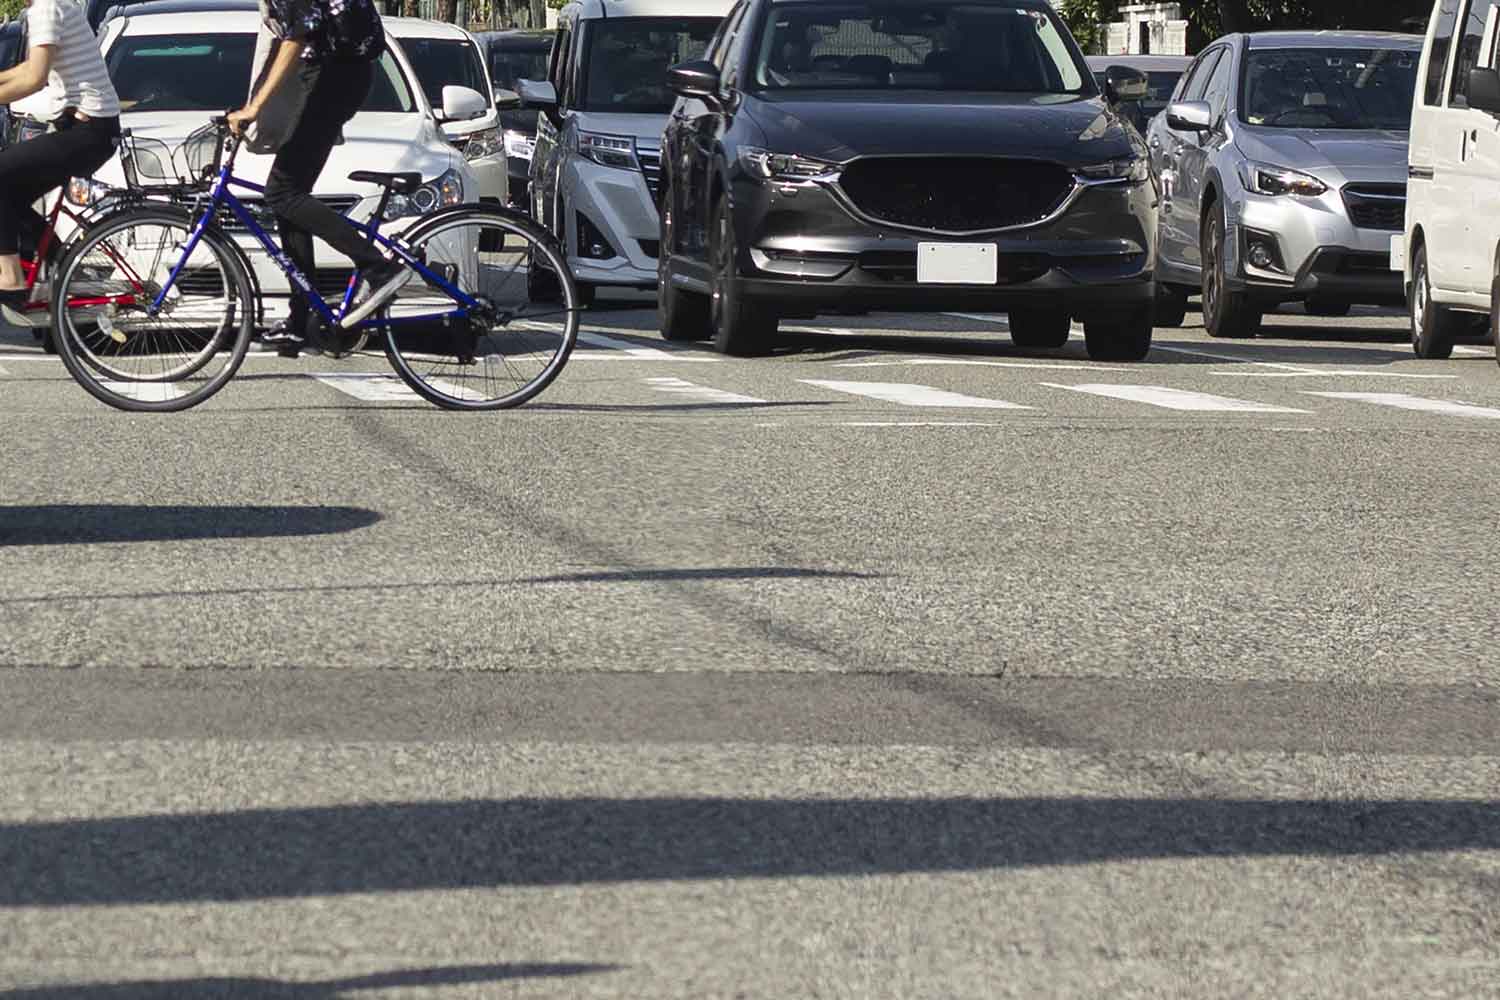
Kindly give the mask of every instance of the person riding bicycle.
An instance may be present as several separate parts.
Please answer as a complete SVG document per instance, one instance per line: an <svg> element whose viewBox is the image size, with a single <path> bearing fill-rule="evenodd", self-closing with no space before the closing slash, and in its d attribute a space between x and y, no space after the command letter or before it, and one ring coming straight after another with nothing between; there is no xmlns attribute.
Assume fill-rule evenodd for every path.
<svg viewBox="0 0 1500 1000"><path fill-rule="evenodd" d="M8 104L45 91L42 107L58 109L47 133L0 150L0 305L20 307L29 296L19 254L21 236L38 234L46 225L31 204L75 176L88 177L112 156L119 137L119 102L82 6L71 0L28 0L27 22L28 50L26 61L0 74L0 104Z"/></svg>
<svg viewBox="0 0 1500 1000"><path fill-rule="evenodd" d="M265 186L264 201L277 217L283 247L288 257L309 280L314 273L313 239L315 235L352 260L364 279L365 295L342 321L346 326L358 322L391 298L413 275L399 260L389 260L333 210L310 194L346 124L365 102L373 83L375 62L385 50L384 28L373 0L261 0L266 24L278 42L261 82L245 107L228 115L229 127L240 136L259 118L272 95L295 74L306 92L306 101L288 137L277 151ZM301 292L293 288L285 338L294 357L297 342L322 338L320 321Z"/></svg>

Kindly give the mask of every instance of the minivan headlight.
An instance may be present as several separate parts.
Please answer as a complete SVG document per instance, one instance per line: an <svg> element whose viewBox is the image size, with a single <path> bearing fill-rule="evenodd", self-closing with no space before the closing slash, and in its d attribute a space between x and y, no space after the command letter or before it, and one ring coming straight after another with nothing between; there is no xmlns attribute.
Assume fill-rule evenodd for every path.
<svg viewBox="0 0 1500 1000"><path fill-rule="evenodd" d="M796 183L831 179L836 176L840 168L838 164L793 154L777 153L754 147L741 147L739 151L739 163L747 173L759 180Z"/></svg>
<svg viewBox="0 0 1500 1000"><path fill-rule="evenodd" d="M424 184L409 195L392 194L383 216L388 220L422 215L439 208L463 203L464 195L462 178L456 170L450 169L439 177Z"/></svg>
<svg viewBox="0 0 1500 1000"><path fill-rule="evenodd" d="M468 162L499 154L503 148L502 132L500 128L496 127L472 133L463 148L463 155Z"/></svg>
<svg viewBox="0 0 1500 1000"><path fill-rule="evenodd" d="M70 204L81 207L86 207L103 201L113 193L113 189L107 185L89 178L73 177L69 181L65 189L66 198Z"/></svg>
<svg viewBox="0 0 1500 1000"><path fill-rule="evenodd" d="M1317 197L1327 192L1328 186L1317 178L1301 172L1280 167L1256 163L1246 163L1243 169L1246 188L1255 193L1269 196L1292 195L1307 197Z"/></svg>
<svg viewBox="0 0 1500 1000"><path fill-rule="evenodd" d="M634 138L626 136L608 135L579 131L577 135L578 151L584 157L603 166L627 169L639 169Z"/></svg>
<svg viewBox="0 0 1500 1000"><path fill-rule="evenodd" d="M1078 168L1076 173L1087 180L1098 181L1119 180L1134 183L1144 182L1149 176L1149 161L1144 157L1127 157Z"/></svg>

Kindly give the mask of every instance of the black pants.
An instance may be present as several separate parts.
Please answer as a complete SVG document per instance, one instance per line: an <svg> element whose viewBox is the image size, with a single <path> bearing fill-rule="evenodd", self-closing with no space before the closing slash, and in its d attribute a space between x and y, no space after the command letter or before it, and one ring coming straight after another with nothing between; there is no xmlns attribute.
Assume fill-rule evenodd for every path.
<svg viewBox="0 0 1500 1000"><path fill-rule="evenodd" d="M329 157L342 128L362 106L373 83L373 62L360 61L302 65L299 70L309 91L304 110L292 134L276 154L265 188L265 204L277 215L284 252L314 285L314 235L353 260L362 271L383 262L383 257L368 240L360 236L343 217L310 194ZM304 296L292 289L288 330L300 334L304 330L310 309Z"/></svg>
<svg viewBox="0 0 1500 1000"><path fill-rule="evenodd" d="M55 122L57 130L0 150L0 254L17 254L23 235L31 247L46 223L30 205L45 193L66 184L71 176L89 177L113 155L120 132L118 118L92 119L86 122L76 121L69 112Z"/></svg>

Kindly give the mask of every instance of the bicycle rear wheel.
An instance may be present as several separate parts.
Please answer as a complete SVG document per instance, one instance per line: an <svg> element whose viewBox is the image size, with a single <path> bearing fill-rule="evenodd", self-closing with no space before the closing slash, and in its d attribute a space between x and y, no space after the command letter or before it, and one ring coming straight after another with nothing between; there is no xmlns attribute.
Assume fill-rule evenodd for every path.
<svg viewBox="0 0 1500 1000"><path fill-rule="evenodd" d="M460 308L449 293L414 278L383 312L386 355L399 376L419 395L442 408L468 410L495 410L519 406L545 389L560 374L577 339L580 301L561 249L549 234L524 217L497 210L475 207L443 213L416 225L404 239L410 252L479 304L466 317L441 320L426 318ZM540 262L560 278L557 301L533 301L528 290L528 270Z"/></svg>
<svg viewBox="0 0 1500 1000"><path fill-rule="evenodd" d="M106 404L128 411L169 412L191 408L212 396L235 374L247 353L253 329L253 286L236 247L217 230L207 230L189 256L185 252L195 224L190 213L163 205L124 210L97 223L69 249L52 290L52 326L58 352L76 382ZM150 310L176 269L177 273L159 309Z"/></svg>

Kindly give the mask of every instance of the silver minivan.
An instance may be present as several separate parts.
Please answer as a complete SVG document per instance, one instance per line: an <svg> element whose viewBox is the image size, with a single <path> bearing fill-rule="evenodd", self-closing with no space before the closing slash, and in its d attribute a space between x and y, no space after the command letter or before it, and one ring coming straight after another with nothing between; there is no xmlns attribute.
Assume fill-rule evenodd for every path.
<svg viewBox="0 0 1500 1000"><path fill-rule="evenodd" d="M561 10L545 81L520 81L518 88L524 106L540 111L530 179L530 211L563 244L583 303L591 303L596 288L604 286L656 289L659 229L657 206L661 137L675 97L666 84L666 69L678 63L701 57L732 0L580 0ZM547 279L539 270L531 280L538 285ZM533 296L546 296L546 287L533 287Z"/></svg>

